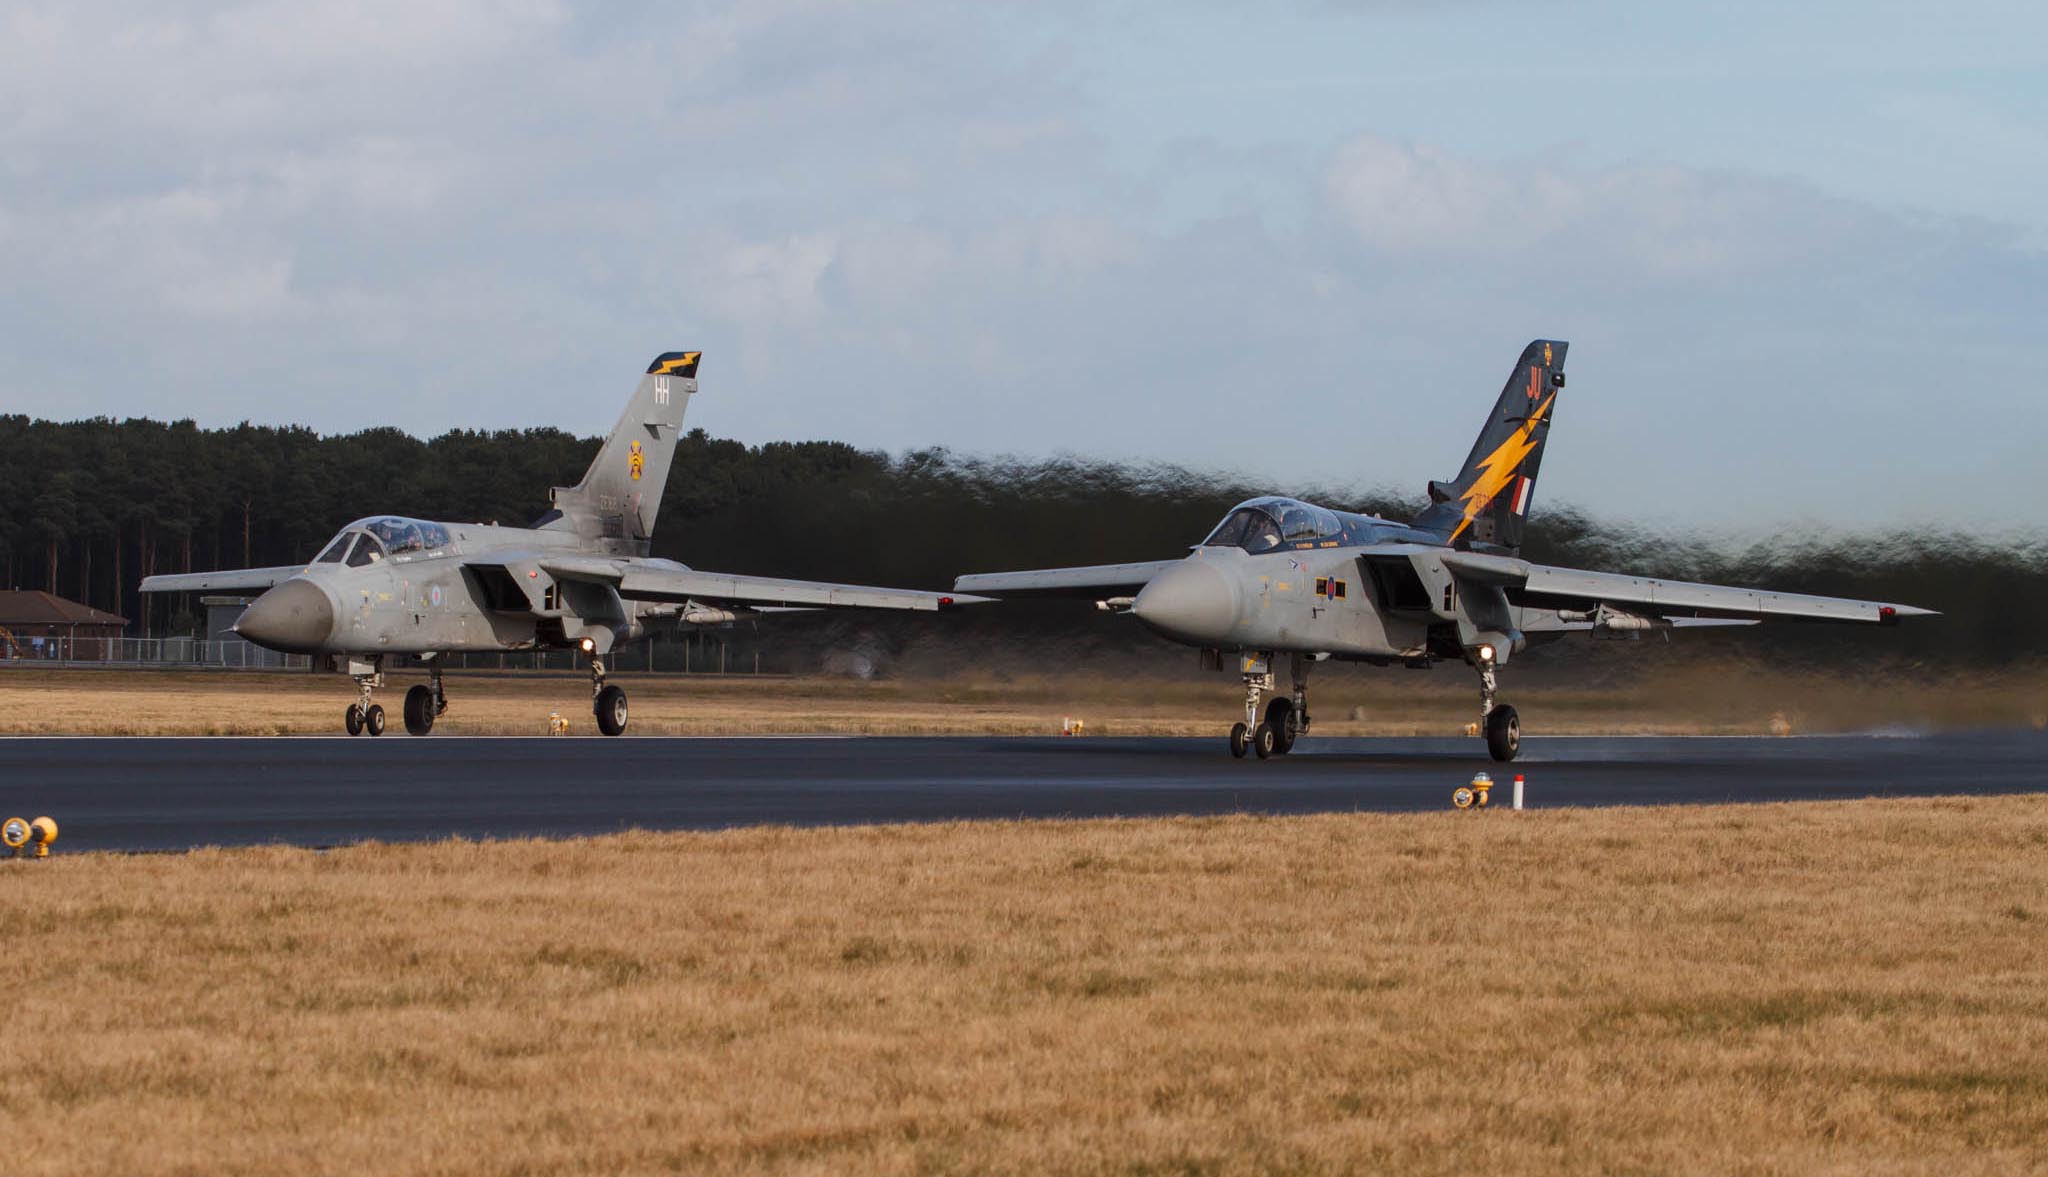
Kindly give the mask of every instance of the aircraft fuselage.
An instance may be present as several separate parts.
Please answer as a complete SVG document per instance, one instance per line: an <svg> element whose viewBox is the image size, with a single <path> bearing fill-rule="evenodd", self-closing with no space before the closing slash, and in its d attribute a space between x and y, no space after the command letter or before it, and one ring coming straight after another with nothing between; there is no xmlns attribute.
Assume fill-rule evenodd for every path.
<svg viewBox="0 0 2048 1177"><path fill-rule="evenodd" d="M585 550L573 532L467 524L439 524L448 539L442 546L384 555L362 565L316 561L259 597L237 622L237 632L259 644L293 653L366 655L515 650L576 644L588 636L602 653L618 642L646 636L646 619L674 609L624 600L610 586L554 578L540 563L549 556Z"/></svg>

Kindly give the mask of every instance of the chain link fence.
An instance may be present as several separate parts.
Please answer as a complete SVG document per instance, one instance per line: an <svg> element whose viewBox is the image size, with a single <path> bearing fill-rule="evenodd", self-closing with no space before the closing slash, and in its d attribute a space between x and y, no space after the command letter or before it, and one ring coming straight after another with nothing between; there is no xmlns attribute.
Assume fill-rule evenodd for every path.
<svg viewBox="0 0 2048 1177"><path fill-rule="evenodd" d="M188 637L142 638L99 638L52 636L20 639L13 647L0 646L0 668L125 667L231 670L307 670L327 668L328 657L279 653L238 638L210 640ZM620 672L680 674L792 674L789 654L765 650L753 640L732 641L719 634L697 634L678 640L630 642L615 648L606 659L608 669ZM581 671L588 667L583 655L572 650L449 653L439 657L442 665L450 670ZM388 669L414 664L412 656L392 656L387 662Z"/></svg>
<svg viewBox="0 0 2048 1177"><path fill-rule="evenodd" d="M189 637L142 638L138 637L110 638L51 636L17 639L11 648L0 650L0 666L132 666L155 667L180 666L215 669L306 669L312 664L308 656L286 654L256 646L244 640L207 640Z"/></svg>

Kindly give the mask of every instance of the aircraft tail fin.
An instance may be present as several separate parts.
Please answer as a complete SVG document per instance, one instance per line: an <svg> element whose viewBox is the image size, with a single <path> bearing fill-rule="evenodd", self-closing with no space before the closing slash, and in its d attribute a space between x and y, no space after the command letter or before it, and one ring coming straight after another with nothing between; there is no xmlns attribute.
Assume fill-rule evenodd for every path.
<svg viewBox="0 0 2048 1177"><path fill-rule="evenodd" d="M1513 553L1518 550L1559 392L1564 385L1564 363L1568 345L1563 341L1535 340L1525 348L1456 479L1429 483L1430 504L1412 521L1417 528L1438 532L1456 546Z"/></svg>
<svg viewBox="0 0 2048 1177"><path fill-rule="evenodd" d="M554 510L542 526L571 528L595 540L616 541L627 554L646 554L689 400L697 390L696 373L701 352L681 351L661 354L649 365L618 422L578 486L553 489Z"/></svg>

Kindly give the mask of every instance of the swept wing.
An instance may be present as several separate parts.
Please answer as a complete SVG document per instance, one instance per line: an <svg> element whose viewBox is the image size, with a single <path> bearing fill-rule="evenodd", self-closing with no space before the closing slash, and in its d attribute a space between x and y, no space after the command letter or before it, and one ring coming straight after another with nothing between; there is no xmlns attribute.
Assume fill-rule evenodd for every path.
<svg viewBox="0 0 2048 1177"><path fill-rule="evenodd" d="M1180 563L1181 559L1148 562L966 575L956 578L955 591L1005 598L1028 597L1099 597L1134 594L1164 570Z"/></svg>
<svg viewBox="0 0 2048 1177"><path fill-rule="evenodd" d="M267 589L305 571L307 566L302 564L290 566L148 576L141 582L140 591L147 593L161 592L248 591Z"/></svg>
<svg viewBox="0 0 2048 1177"><path fill-rule="evenodd" d="M1535 564L1512 557L1457 551L1435 555L1454 576L1505 589L1517 603L1558 609L1606 604L1648 616L1671 618L1713 618L1758 620L1778 618L1840 622L1887 623L1906 617L1935 615L1935 611L1906 605L1595 572Z"/></svg>
<svg viewBox="0 0 2048 1177"><path fill-rule="evenodd" d="M934 611L961 604L980 603L988 598L965 595L761 577L699 571L666 559L629 557L557 557L538 560L538 566L555 578L609 584L625 599L677 603L685 602L752 607L850 608Z"/></svg>

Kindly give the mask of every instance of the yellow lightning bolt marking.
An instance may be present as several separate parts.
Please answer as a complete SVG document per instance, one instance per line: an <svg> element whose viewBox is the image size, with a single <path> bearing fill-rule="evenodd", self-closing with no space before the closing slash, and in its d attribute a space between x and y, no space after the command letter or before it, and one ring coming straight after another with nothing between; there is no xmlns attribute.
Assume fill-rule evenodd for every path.
<svg viewBox="0 0 2048 1177"><path fill-rule="evenodd" d="M657 374L672 374L677 371L697 363L701 356L701 352L687 352L680 359L668 360L661 364Z"/></svg>
<svg viewBox="0 0 2048 1177"><path fill-rule="evenodd" d="M1554 402L1554 391L1529 418L1495 450L1474 467L1479 476L1472 486L1461 497L1465 505L1463 519L1450 538L1453 542L1513 479L1525 459L1535 448L1534 431Z"/></svg>

